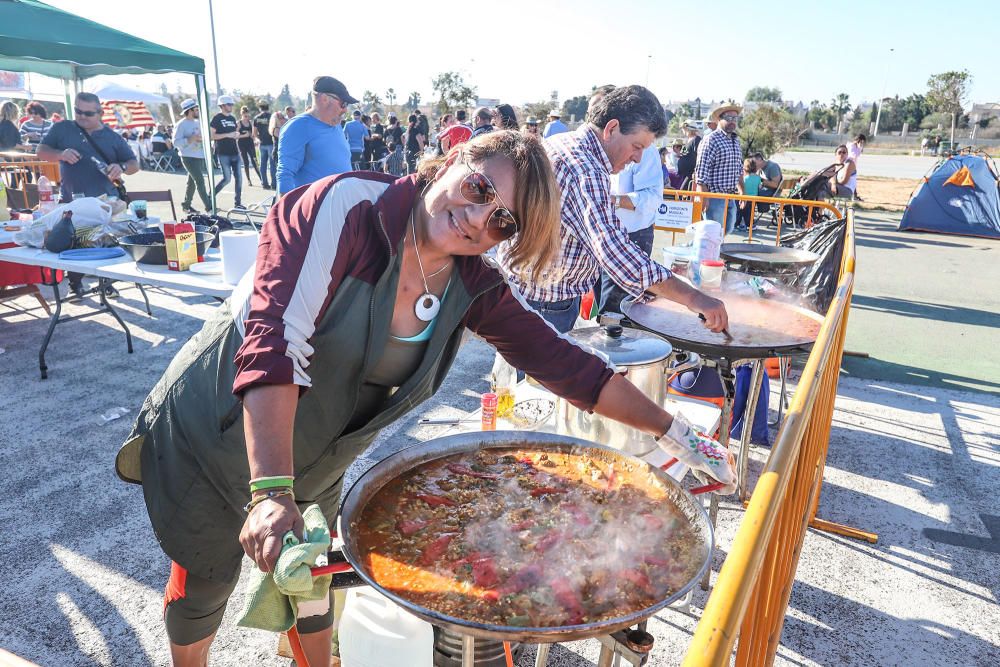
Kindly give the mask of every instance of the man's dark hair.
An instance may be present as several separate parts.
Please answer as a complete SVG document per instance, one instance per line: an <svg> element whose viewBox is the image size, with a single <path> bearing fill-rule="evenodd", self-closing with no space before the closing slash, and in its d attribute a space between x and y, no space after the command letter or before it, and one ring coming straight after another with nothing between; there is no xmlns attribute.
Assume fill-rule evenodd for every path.
<svg viewBox="0 0 1000 667"><path fill-rule="evenodd" d="M455 112L455 116L457 120L461 123L465 122L467 118L467 113L465 109L460 109Z"/></svg>
<svg viewBox="0 0 1000 667"><path fill-rule="evenodd" d="M263 100L259 100L261 101L258 101L258 107L260 111L265 112L269 111L269 103Z"/></svg>
<svg viewBox="0 0 1000 667"><path fill-rule="evenodd" d="M636 85L616 87L596 101L588 108L586 120L602 129L612 120L618 120L622 133L628 134L643 126L658 138L664 136L667 130L667 120L662 106L655 95L644 87Z"/></svg>
<svg viewBox="0 0 1000 667"><path fill-rule="evenodd" d="M486 107L480 107L476 109L475 116L478 121L492 121L492 114L490 109Z"/></svg>
<svg viewBox="0 0 1000 667"><path fill-rule="evenodd" d="M78 102L92 103L100 106L101 104L100 100L98 96L92 93L86 92L79 92L76 96L75 100Z"/></svg>
<svg viewBox="0 0 1000 667"><path fill-rule="evenodd" d="M867 138L865 134L861 133L859 133L854 139L855 142L861 141L867 143Z"/></svg>
<svg viewBox="0 0 1000 667"><path fill-rule="evenodd" d="M756 152L751 155L751 157L755 158L760 158L761 160L765 160L765 159L764 155L760 152Z"/></svg>
<svg viewBox="0 0 1000 667"><path fill-rule="evenodd" d="M44 105L37 101L30 101L26 106L25 110L29 115L33 113L39 115L44 119L48 118L48 113Z"/></svg>
<svg viewBox="0 0 1000 667"><path fill-rule="evenodd" d="M612 84L607 84L595 88L591 95L590 99L588 101L588 110L599 100L616 88L616 86Z"/></svg>

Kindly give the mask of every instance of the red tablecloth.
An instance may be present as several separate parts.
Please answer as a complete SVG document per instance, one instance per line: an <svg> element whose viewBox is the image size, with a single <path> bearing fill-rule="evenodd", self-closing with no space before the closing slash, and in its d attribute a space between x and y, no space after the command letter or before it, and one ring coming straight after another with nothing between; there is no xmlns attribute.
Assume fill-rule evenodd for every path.
<svg viewBox="0 0 1000 667"><path fill-rule="evenodd" d="M34 284L42 282L42 276L39 267L0 261L0 287L6 287L16 285ZM0 249L4 249L18 246L12 242L6 244L0 244ZM56 273L61 279L61 272ZM48 276L48 269L46 273Z"/></svg>

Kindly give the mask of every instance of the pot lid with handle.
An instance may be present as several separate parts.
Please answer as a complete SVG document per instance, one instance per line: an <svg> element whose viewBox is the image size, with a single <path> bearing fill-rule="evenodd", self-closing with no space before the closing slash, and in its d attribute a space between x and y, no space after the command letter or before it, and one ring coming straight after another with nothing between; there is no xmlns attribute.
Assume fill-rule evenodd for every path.
<svg viewBox="0 0 1000 667"><path fill-rule="evenodd" d="M577 329L567 334L574 342L606 355L615 366L638 366L664 361L672 352L672 345L665 339L649 332L615 324Z"/></svg>

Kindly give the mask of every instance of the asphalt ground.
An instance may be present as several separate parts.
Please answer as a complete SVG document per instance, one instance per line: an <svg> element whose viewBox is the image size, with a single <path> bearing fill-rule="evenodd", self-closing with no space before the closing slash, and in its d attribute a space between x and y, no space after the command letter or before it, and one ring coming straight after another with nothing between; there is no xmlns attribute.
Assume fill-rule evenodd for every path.
<svg viewBox="0 0 1000 667"><path fill-rule="evenodd" d="M865 176L912 179L916 180L924 176L936 163L939 158L930 156L883 155L866 152L858 162L858 174ZM782 168L810 173L825 168L836 161L833 147L826 150L791 151L774 155L771 159L779 163Z"/></svg>
<svg viewBox="0 0 1000 667"><path fill-rule="evenodd" d="M893 233L892 217L859 218L858 297L905 299L934 306L926 317L855 306L851 316L847 348L873 354L841 380L819 517L879 533L879 543L871 545L810 530L802 551L776 665L1000 665L1000 632L995 616L1000 588L1000 518L994 495L1000 483L1000 402L995 392L996 372L968 375L995 354L996 338L980 320L944 315L957 309L995 314L997 300L971 272L929 282L927 265L977 266L985 286L996 286L996 261L975 259L996 252L996 246L962 238ZM145 395L175 353L217 306L213 300L169 290L150 289L155 316L147 317L136 289L124 288L116 306L133 331L136 354L126 355L123 335L106 313L58 326L49 354L50 380L37 379L37 349L48 322L32 298L0 304L0 470L0 517L6 538L0 542L0 647L43 665L168 665L160 613L168 565L151 532L139 488L119 482L112 470L113 457ZM463 349L441 392L433 400L388 429L351 471L354 475L392 451L435 435L415 425L419 417L452 415L475 407L492 359L491 349L475 340ZM286 665L274 655L275 637L234 626L246 592L241 584L234 595L212 657L214 666ZM650 665L679 664L707 596L698 591L693 612L664 611L649 622L656 642ZM588 640L555 647L549 664L570 667L595 664L597 644ZM743 509L725 501L719 523L715 569L727 553ZM939 332L987 329L965 339L947 365L936 361ZM757 475L768 450L753 451L751 473ZM101 416L116 407L126 408L126 416L106 422ZM65 309L70 315L91 312L91 300ZM904 385L887 374L897 366L921 371L902 374ZM518 664L532 665L530 649Z"/></svg>

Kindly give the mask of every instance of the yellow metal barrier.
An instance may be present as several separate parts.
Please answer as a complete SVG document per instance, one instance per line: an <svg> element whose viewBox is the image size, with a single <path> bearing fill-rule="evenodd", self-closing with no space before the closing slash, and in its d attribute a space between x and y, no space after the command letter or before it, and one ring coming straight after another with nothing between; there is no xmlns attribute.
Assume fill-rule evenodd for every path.
<svg viewBox="0 0 1000 667"><path fill-rule="evenodd" d="M676 201L693 201L695 205L693 212L694 221L701 219L701 204L708 199L725 199L727 211L730 201L737 201L748 202L751 207L750 226L748 237L751 242L753 238L754 215L758 204L776 205L778 207L775 245L780 243L782 227L784 219L785 207L790 206L799 206L807 208L807 220L812 221L814 211L823 210L830 212L837 218L843 217L845 212L829 202L814 200L796 200L778 197L753 196L723 193L699 192L687 190L678 190L666 188L663 192L665 198ZM667 227L658 226L653 229L663 231L677 231Z"/></svg>
<svg viewBox="0 0 1000 667"><path fill-rule="evenodd" d="M764 470L756 486L684 660L685 667L729 665L738 636L735 665L757 667L773 664L807 526L819 524L815 516L821 489L855 273L854 211L848 211L844 258L835 298L830 306ZM874 542L878 536L824 521L821 527Z"/></svg>

